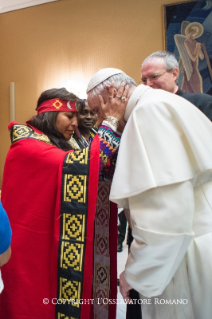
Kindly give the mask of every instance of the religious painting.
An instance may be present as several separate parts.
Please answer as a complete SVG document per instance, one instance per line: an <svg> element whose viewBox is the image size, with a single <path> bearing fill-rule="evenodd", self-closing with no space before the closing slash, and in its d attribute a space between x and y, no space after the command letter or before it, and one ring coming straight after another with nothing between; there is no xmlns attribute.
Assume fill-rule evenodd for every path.
<svg viewBox="0 0 212 319"><path fill-rule="evenodd" d="M164 6L165 28L165 50L174 53L179 63L179 67L180 73L178 81L178 85L184 92L193 93L206 93L212 95L212 0L202 1L189 1L167 5Z"/></svg>

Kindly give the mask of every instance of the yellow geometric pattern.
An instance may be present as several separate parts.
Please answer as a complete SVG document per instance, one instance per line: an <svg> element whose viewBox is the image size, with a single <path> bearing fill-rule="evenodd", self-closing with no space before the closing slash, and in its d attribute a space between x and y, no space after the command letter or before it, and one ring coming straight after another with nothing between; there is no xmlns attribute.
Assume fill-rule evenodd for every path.
<svg viewBox="0 0 212 319"><path fill-rule="evenodd" d="M85 216L80 214L73 215L71 214L65 214L64 212L63 217L63 229L62 240L66 240L75 239L76 241L80 241L84 242L85 228Z"/></svg>
<svg viewBox="0 0 212 319"><path fill-rule="evenodd" d="M62 241L61 248L61 258L60 267L63 268L67 269L70 267L77 271L82 271L83 251L84 246L83 244L75 243L69 244L71 243Z"/></svg>
<svg viewBox="0 0 212 319"><path fill-rule="evenodd" d="M12 137L12 143L20 139L26 138L30 138L45 142L46 143L52 145L51 141L49 139L46 135L42 134L39 134L35 132L30 128L24 125L15 125L13 126Z"/></svg>
<svg viewBox="0 0 212 319"><path fill-rule="evenodd" d="M71 306L79 307L80 305L79 303L81 291L81 283L77 281L71 281L65 278L60 278L60 286L59 299L71 300L75 300L75 302L71 304L73 305Z"/></svg>
<svg viewBox="0 0 212 319"><path fill-rule="evenodd" d="M57 298L63 300L71 301L68 304L56 306L57 315L56 318L61 319L80 319L81 308L80 299L82 294L85 248L85 242L87 226L87 197L88 190L87 185L89 169L89 148L68 153L63 166L62 201L61 206L61 213L60 244L58 269L59 281Z"/></svg>
<svg viewBox="0 0 212 319"><path fill-rule="evenodd" d="M72 200L76 200L80 203L85 203L86 201L86 188L87 176L85 175L79 175L65 174L64 177L64 201L71 202Z"/></svg>
<svg viewBox="0 0 212 319"><path fill-rule="evenodd" d="M66 160L66 163L71 164L73 164L75 162L79 162L81 164L87 164L88 162L88 148L86 148L82 150L78 150L74 152L69 153Z"/></svg>
<svg viewBox="0 0 212 319"><path fill-rule="evenodd" d="M63 314L59 313L58 314L58 319L75 319L77 318L67 316Z"/></svg>
<svg viewBox="0 0 212 319"><path fill-rule="evenodd" d="M13 128L13 141L17 141L16 140L21 138L28 137L30 133L32 130L28 127L24 125L14 125Z"/></svg>
<svg viewBox="0 0 212 319"><path fill-rule="evenodd" d="M57 100L52 104L56 109L61 109L59 108L63 105L62 104L59 100Z"/></svg>
<svg viewBox="0 0 212 319"><path fill-rule="evenodd" d="M105 154L104 153L101 149L100 153L100 157L102 160L105 165L108 161L108 156Z"/></svg>
<svg viewBox="0 0 212 319"><path fill-rule="evenodd" d="M51 145L53 145L47 136L42 134L39 134L35 132L29 137L31 138L39 140Z"/></svg>

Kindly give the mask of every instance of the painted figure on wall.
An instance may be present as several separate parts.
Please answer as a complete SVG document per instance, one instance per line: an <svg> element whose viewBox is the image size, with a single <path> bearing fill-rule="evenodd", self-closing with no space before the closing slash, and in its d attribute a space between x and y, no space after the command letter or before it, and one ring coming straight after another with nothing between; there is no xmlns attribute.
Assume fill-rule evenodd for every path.
<svg viewBox="0 0 212 319"><path fill-rule="evenodd" d="M165 28L165 50L174 54L179 62L180 70L180 74L178 80L178 85L184 92L191 93L201 93L203 92L212 95L212 0L193 1L185 1L181 3L170 4L164 6Z"/></svg>
<svg viewBox="0 0 212 319"><path fill-rule="evenodd" d="M203 34L204 29L201 23L197 22L193 22L191 23L187 21L183 21L181 27L181 34L175 34L174 37L175 42L179 51L180 57L179 63L181 73L183 70L184 74L181 88L184 92L193 93L203 93L203 81L198 68L199 64L199 59L204 60L204 55L202 49L202 44L195 40Z"/></svg>

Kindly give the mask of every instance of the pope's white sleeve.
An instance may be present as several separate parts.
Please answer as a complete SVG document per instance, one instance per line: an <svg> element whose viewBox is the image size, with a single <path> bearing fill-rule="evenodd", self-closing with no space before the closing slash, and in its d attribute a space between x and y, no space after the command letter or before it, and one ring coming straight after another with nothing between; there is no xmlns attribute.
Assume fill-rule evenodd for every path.
<svg viewBox="0 0 212 319"><path fill-rule="evenodd" d="M161 294L169 283L179 266L193 237L192 225L194 210L194 195L192 183L189 181L156 188L155 188L138 195L129 198L129 202L132 230L134 238L127 261L125 271L125 278L129 284L143 295L147 297L157 296Z"/></svg>

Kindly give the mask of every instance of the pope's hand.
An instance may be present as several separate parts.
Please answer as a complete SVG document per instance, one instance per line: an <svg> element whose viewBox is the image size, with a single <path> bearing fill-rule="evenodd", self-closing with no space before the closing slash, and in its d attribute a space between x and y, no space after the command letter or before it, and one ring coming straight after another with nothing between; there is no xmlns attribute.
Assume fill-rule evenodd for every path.
<svg viewBox="0 0 212 319"><path fill-rule="evenodd" d="M127 282L125 279L124 274L124 273L123 271L120 275L119 283L120 291L126 303L130 304L134 302L132 300L129 296L130 290L133 289Z"/></svg>

